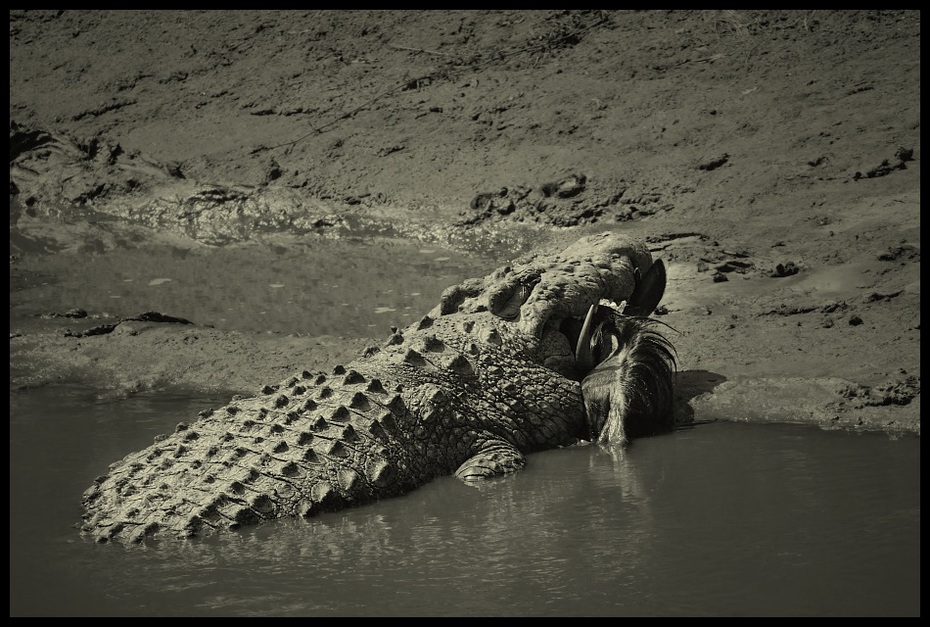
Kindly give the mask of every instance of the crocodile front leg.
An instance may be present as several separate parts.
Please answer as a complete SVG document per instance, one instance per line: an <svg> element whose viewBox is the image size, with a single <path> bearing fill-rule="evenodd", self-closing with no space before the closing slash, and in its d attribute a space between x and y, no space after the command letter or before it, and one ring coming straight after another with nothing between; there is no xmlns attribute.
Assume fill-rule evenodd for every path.
<svg viewBox="0 0 930 627"><path fill-rule="evenodd" d="M513 473L522 469L526 463L526 458L516 447L502 439L493 439L486 442L477 453L470 458L456 470L455 476L466 482L472 482Z"/></svg>

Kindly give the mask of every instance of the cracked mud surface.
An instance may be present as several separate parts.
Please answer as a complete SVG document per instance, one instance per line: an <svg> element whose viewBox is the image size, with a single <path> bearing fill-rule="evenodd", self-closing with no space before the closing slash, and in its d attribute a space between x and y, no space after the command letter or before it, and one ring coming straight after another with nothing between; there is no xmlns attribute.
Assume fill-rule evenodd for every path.
<svg viewBox="0 0 930 627"><path fill-rule="evenodd" d="M334 239L369 233L408 238L482 256L467 273L481 276L488 260L502 261L536 245L566 243L598 229L628 230L646 239L668 268L669 282L659 318L670 325L681 363L680 391L696 420L799 421L831 426L919 433L920 377L920 13L915 11L491 12L15 12L10 13L11 300L44 273L54 273L54 254L107 256L122 246L167 242L194 250L248 241L280 246L285 237ZM118 393L168 385L252 391L293 371L345 361L387 330L366 338L237 332L149 319L120 321L90 310L86 320L40 316L88 306L64 301L55 312L35 311L11 318L11 388L77 378ZM171 318L192 318L188 311L162 311Z"/></svg>

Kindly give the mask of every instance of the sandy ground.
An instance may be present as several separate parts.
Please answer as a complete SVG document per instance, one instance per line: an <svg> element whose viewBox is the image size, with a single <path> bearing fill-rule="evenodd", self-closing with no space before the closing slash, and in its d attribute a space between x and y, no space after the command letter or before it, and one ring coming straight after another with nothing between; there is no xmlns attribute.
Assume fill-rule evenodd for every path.
<svg viewBox="0 0 930 627"><path fill-rule="evenodd" d="M418 238L460 249L481 248L506 259L536 245L562 243L600 229L625 229L645 238L669 267L670 280L660 318L678 331L672 337L681 359L679 389L687 420L799 421L834 427L919 433L920 375L920 11L478 11L378 12L10 11L11 291L22 281L16 265L27 255L65 245L80 223L104 216L135 237L175 238L197 246L214 246L281 233L333 238L361 230ZM197 343L177 324L140 320L91 339L64 336L62 319L11 320L11 389L75 378L121 393L167 385L250 390L299 370L350 359L365 343L330 338L270 337L197 328Z"/></svg>

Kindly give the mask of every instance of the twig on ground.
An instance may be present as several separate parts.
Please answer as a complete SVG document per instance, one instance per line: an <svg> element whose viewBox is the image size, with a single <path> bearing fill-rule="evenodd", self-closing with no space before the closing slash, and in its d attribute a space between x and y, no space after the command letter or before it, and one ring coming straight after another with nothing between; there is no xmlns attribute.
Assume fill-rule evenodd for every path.
<svg viewBox="0 0 930 627"><path fill-rule="evenodd" d="M422 52L430 54L445 56L451 58L457 55L431 50L411 47L403 46L392 44L387 44L389 47L397 49L418 52Z"/></svg>

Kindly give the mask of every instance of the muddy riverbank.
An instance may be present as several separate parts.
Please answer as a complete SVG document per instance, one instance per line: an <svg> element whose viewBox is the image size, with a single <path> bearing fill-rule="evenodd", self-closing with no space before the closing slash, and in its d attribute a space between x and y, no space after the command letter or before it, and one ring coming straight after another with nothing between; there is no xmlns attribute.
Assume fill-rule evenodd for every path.
<svg viewBox="0 0 930 627"><path fill-rule="evenodd" d="M708 12L350 12L11 11L11 390L77 379L112 395L173 386L249 392L301 369L326 368L387 337L389 322L366 333L306 333L301 319L290 329L234 331L152 301L135 312L92 306L77 296L40 310L17 306L28 291L60 281L70 268L125 263L121 250L156 251L135 263L164 266L170 257L248 244L285 251L316 242L375 237L413 242L459 253L461 273L474 276L533 247L557 245L598 230L626 230L645 239L670 270L661 319L674 328L687 419L808 422L824 426L920 434L920 394L920 13L903 11ZM409 300L419 316L430 308L425 302ZM261 279L276 285L272 268Z"/></svg>

